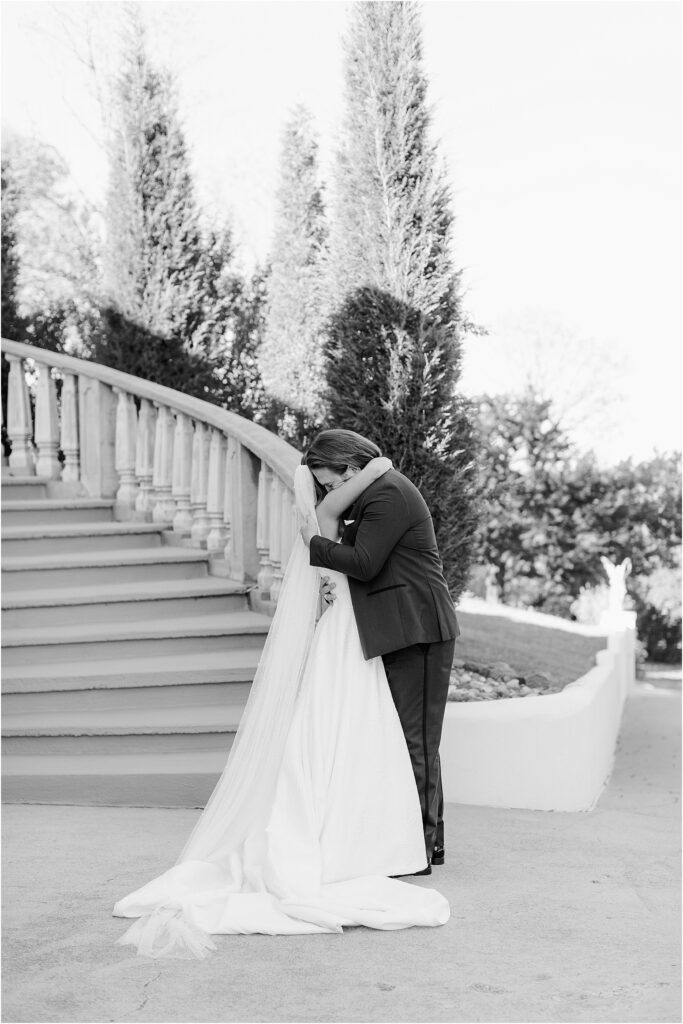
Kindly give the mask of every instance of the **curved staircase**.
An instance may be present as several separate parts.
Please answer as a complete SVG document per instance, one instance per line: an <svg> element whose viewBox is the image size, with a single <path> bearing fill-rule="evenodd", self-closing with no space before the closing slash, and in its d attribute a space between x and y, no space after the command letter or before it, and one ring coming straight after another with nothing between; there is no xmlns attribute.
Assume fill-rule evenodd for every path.
<svg viewBox="0 0 683 1024"><path fill-rule="evenodd" d="M206 528L199 540L186 523L181 531L171 513L183 507L179 499L161 516L155 495L167 506L174 489L158 479L149 508L140 510L140 488L123 503L121 486L106 496L87 494L81 480L68 486L60 476L38 476L9 465L2 474L2 654L4 799L64 802L203 804L223 766L246 700L269 625L293 531L291 491L261 454L261 465L254 465L254 485L246 501L242 486L237 506L231 503L230 484L239 485L239 478L223 476L224 505L220 512L220 546L213 544ZM196 521L212 515L211 501L189 492ZM263 442L284 446L292 470L300 456L270 434ZM244 506L246 525L235 521L235 507ZM260 570L250 575L242 569L246 561ZM235 550L240 539L254 551ZM230 434L221 453L230 452ZM206 486L211 469L206 459Z"/></svg>

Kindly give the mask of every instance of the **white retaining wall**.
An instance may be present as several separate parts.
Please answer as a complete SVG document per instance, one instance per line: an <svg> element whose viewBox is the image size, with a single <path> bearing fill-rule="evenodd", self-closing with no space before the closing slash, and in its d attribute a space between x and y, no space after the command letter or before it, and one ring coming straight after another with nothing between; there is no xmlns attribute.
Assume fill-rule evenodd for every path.
<svg viewBox="0 0 683 1024"><path fill-rule="evenodd" d="M635 612L624 612L603 617L602 626L608 628L608 647L597 654L595 667L557 694L472 702L448 702L440 750L445 801L498 807L564 811L588 811L595 805L612 771L624 700L635 682Z"/></svg>

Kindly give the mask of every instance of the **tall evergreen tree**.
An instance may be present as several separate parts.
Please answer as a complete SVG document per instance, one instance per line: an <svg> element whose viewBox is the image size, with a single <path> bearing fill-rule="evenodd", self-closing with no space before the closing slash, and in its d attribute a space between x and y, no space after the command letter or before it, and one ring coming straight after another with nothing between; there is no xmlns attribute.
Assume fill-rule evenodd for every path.
<svg viewBox="0 0 683 1024"><path fill-rule="evenodd" d="M466 585L476 521L475 478L475 442L468 407L455 390L460 373L462 316L456 272L451 257L452 217L445 173L430 134L418 4L396 0L392 3L366 2L353 5L346 47L346 116L336 172L336 205L330 239L330 288L334 304L326 350L328 426L344 426L369 435L422 490L432 510L448 580L456 597Z"/></svg>
<svg viewBox="0 0 683 1024"><path fill-rule="evenodd" d="M96 359L200 396L210 393L214 359L202 325L202 288L207 274L206 257L184 135L180 124L174 92L169 77L151 64L139 14L129 7L123 67L115 87L117 116L110 147L110 177L107 207L107 237L105 255L105 287L108 301L104 316L105 328L92 353Z"/></svg>
<svg viewBox="0 0 683 1024"><path fill-rule="evenodd" d="M324 207L318 169L318 146L310 113L304 106L294 108L283 134L274 239L271 260L265 333L259 361L265 387L270 394L291 411L281 425L281 432L289 435L295 443L305 443L303 436L322 416L321 394L323 387L322 334L325 313L323 288L322 265L326 234Z"/></svg>

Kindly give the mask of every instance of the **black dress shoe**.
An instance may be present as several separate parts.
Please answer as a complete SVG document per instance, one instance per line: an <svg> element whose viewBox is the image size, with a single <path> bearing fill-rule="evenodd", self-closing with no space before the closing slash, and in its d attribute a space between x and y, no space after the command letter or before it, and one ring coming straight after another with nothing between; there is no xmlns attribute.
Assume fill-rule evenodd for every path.
<svg viewBox="0 0 683 1024"><path fill-rule="evenodd" d="M431 864L439 866L444 864L445 858L445 850L443 846L439 847L438 846L434 848L433 854L431 858Z"/></svg>
<svg viewBox="0 0 683 1024"><path fill-rule="evenodd" d="M430 863L428 862L426 868L416 872L406 873L404 875L388 876L392 878L397 878L417 876L422 876L431 875L432 872Z"/></svg>

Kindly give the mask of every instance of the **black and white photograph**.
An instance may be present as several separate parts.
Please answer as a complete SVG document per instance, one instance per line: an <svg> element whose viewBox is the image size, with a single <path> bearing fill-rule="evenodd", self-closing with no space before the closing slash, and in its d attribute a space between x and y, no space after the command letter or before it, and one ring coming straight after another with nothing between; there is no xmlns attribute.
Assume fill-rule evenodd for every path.
<svg viewBox="0 0 683 1024"><path fill-rule="evenodd" d="M683 387L683 6L679 0L1 0L2 418L2 1024L350 1024L604 1024L681 1023L681 470Z"/></svg>

